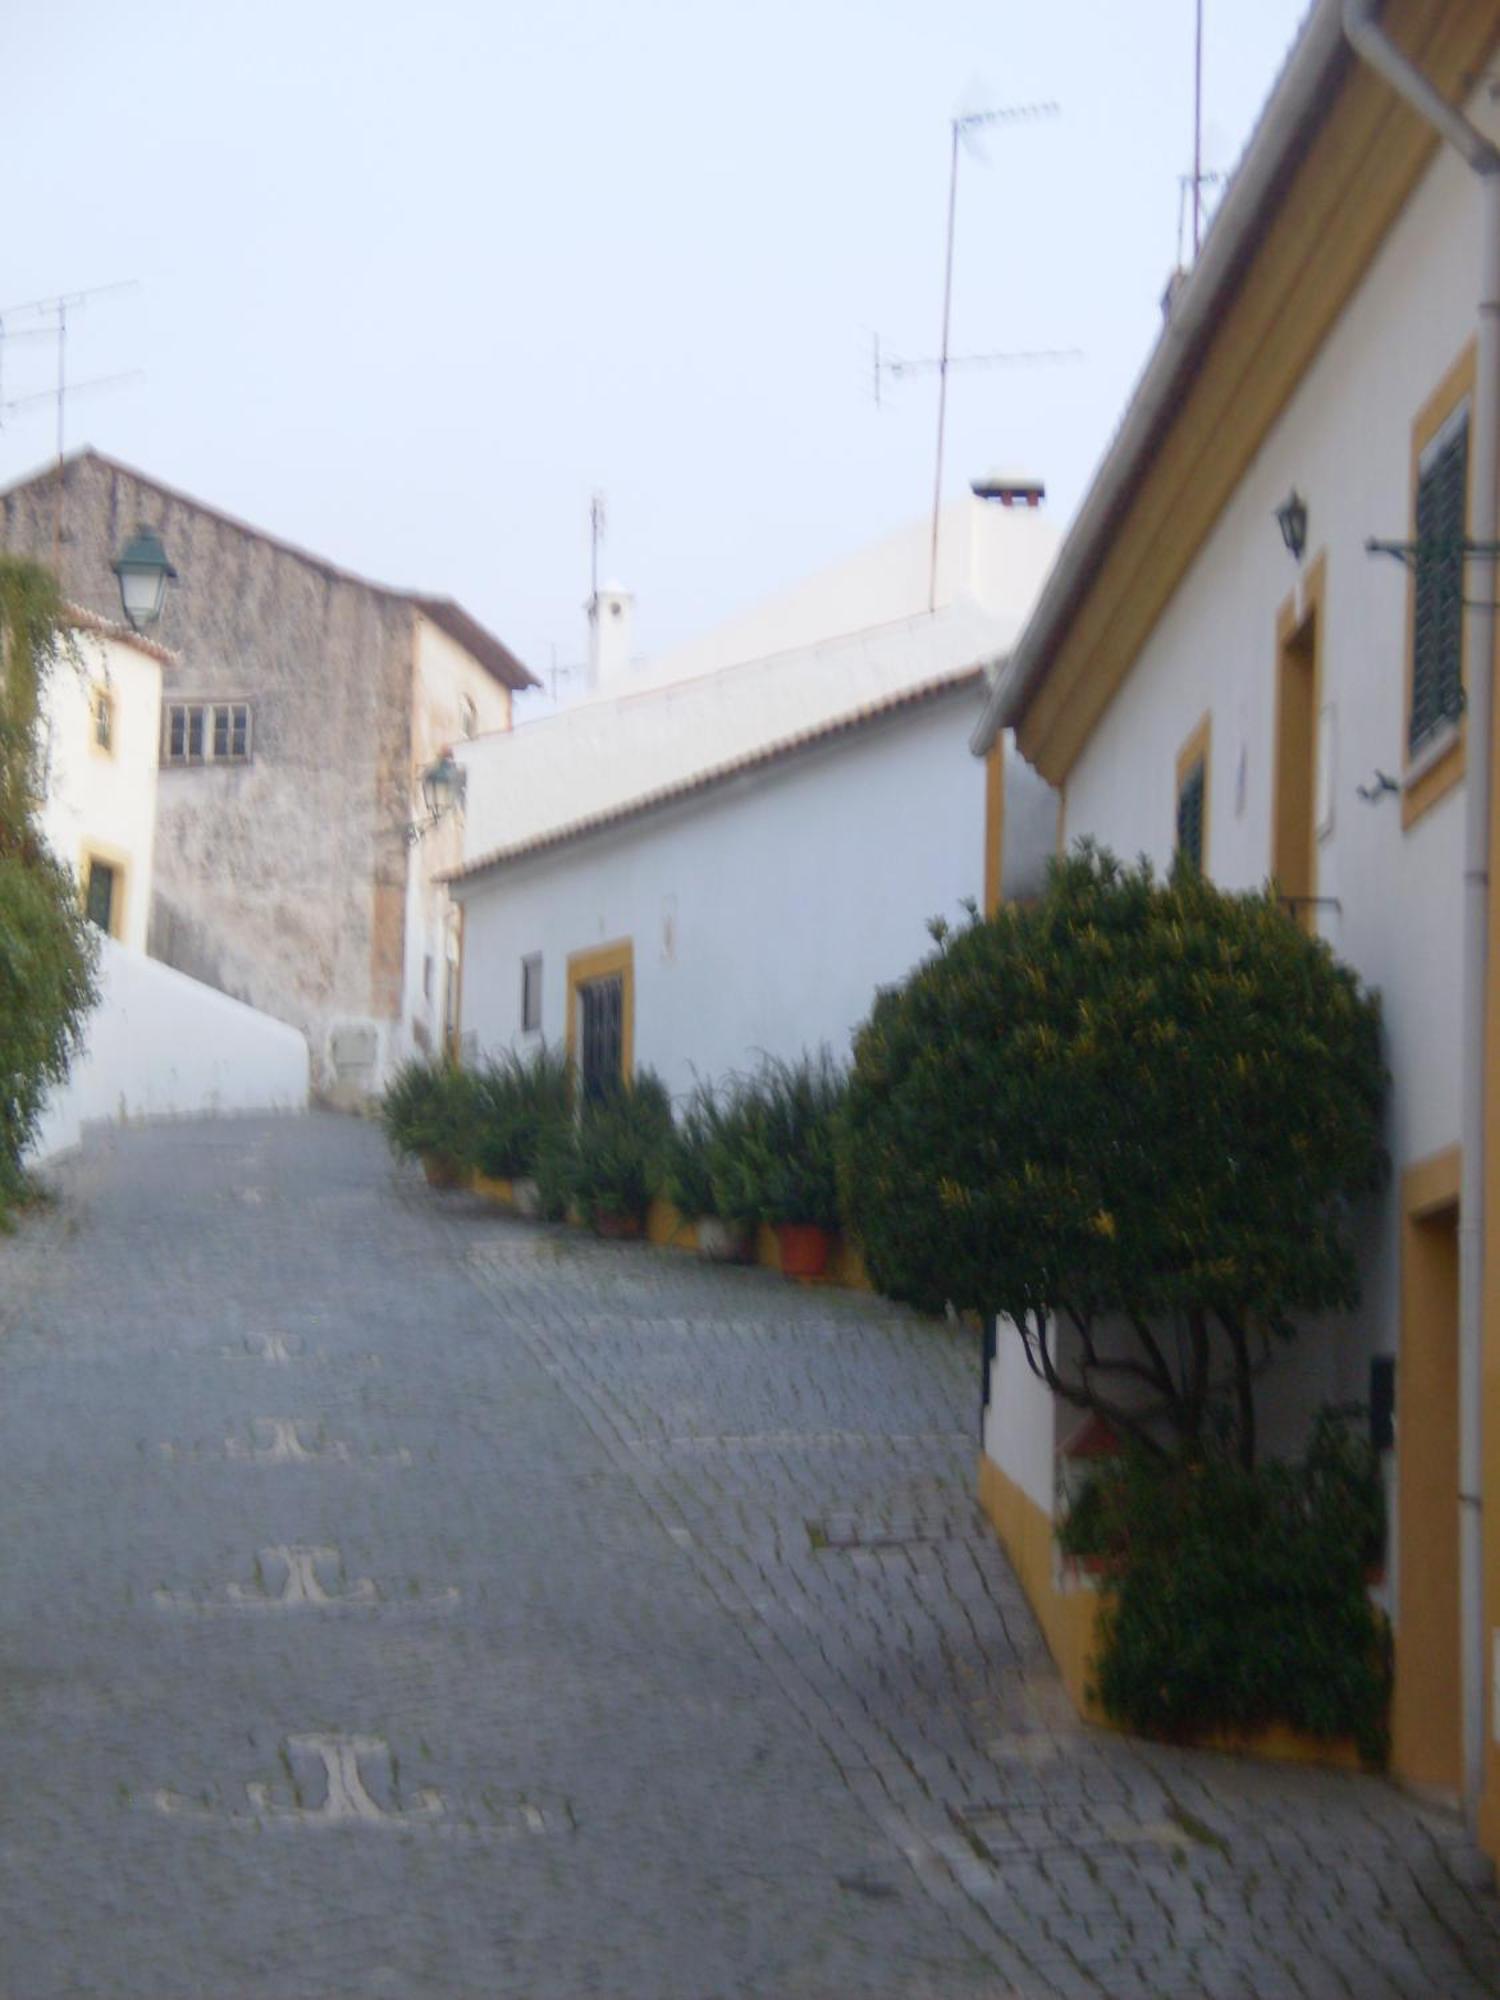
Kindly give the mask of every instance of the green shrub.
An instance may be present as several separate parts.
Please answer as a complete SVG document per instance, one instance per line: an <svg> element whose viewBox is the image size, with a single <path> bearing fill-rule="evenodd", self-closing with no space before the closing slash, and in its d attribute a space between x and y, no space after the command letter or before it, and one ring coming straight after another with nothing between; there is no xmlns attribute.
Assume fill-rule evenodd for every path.
<svg viewBox="0 0 1500 2000"><path fill-rule="evenodd" d="M83 1021L95 1001L96 934L79 914L76 887L69 873L41 849L30 853L0 852L0 1221L25 1192L24 1156L34 1137L49 1087L65 1081L72 1058L81 1044Z"/></svg>
<svg viewBox="0 0 1500 2000"><path fill-rule="evenodd" d="M668 1141L662 1190L685 1217L717 1217L736 1222L746 1219L724 1203L733 1199L734 1167L742 1118L739 1095L732 1087L726 1092L706 1083L696 1086Z"/></svg>
<svg viewBox="0 0 1500 2000"><path fill-rule="evenodd" d="M1323 1739L1351 1736L1366 1761L1381 1766L1387 1757L1391 1661L1387 1623L1369 1600L1365 1575L1384 1545L1384 1496L1376 1457L1350 1424L1325 1411L1304 1460L1294 1465L1269 1464L1253 1471L1214 1451L1190 1461L1166 1461L1135 1451L1101 1471L1075 1503L1058 1538L1072 1552L1114 1556L1102 1580L1105 1597L1093 1670L1095 1691L1107 1715L1146 1735L1179 1740L1218 1732L1249 1733L1278 1721Z"/></svg>
<svg viewBox="0 0 1500 2000"><path fill-rule="evenodd" d="M480 1094L478 1073L444 1056L410 1057L398 1067L382 1099L380 1118L389 1144L398 1155L429 1160L447 1170L461 1174L475 1166L478 1145Z"/></svg>
<svg viewBox="0 0 1500 2000"><path fill-rule="evenodd" d="M840 1220L836 1164L836 1134L846 1084L825 1049L815 1057L805 1055L795 1062L766 1058L758 1072L738 1087L728 1109L712 1169L717 1214L772 1224L803 1223L836 1230Z"/></svg>
<svg viewBox="0 0 1500 2000"><path fill-rule="evenodd" d="M539 1213L544 1220L560 1221L565 1218L573 1200L576 1176L577 1130L573 1118L566 1118L545 1126L541 1132L532 1174L537 1186Z"/></svg>
<svg viewBox="0 0 1500 2000"><path fill-rule="evenodd" d="M98 935L82 913L76 882L43 845L38 818L42 795L41 700L46 680L70 652L56 580L37 564L0 554L0 1226L25 1189L24 1157L35 1136L49 1087L63 1083L82 1042L84 1020L97 999Z"/></svg>
<svg viewBox="0 0 1500 2000"><path fill-rule="evenodd" d="M841 1141L841 1193L876 1286L930 1310L946 1302L1011 1321L1037 1374L1066 1402L1098 1413L1145 1448L1194 1452L1227 1435L1246 1466L1255 1462L1254 1381L1273 1342L1293 1336L1298 1318L1353 1306L1357 1296L1351 1202L1382 1184L1381 1110L1385 1084L1378 1004L1328 950L1289 919L1273 894L1226 895L1189 868L1164 881L1084 844L1053 866L1045 895L949 935L902 987L881 996L858 1036Z"/></svg>
<svg viewBox="0 0 1500 2000"><path fill-rule="evenodd" d="M662 1082L649 1070L583 1104L573 1139L569 1195L591 1228L612 1217L643 1220L652 1199L660 1189L672 1131L671 1100Z"/></svg>
<svg viewBox="0 0 1500 2000"><path fill-rule="evenodd" d="M478 1074L476 1164L483 1173L501 1179L534 1178L545 1131L572 1118L573 1069L565 1053L541 1047L527 1057L510 1052L485 1066Z"/></svg>

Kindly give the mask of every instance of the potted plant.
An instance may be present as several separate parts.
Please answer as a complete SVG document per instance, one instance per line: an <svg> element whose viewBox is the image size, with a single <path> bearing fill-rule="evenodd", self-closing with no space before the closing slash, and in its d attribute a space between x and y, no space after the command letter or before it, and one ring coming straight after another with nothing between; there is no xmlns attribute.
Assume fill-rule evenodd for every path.
<svg viewBox="0 0 1500 2000"><path fill-rule="evenodd" d="M826 1050L793 1062L770 1059L743 1089L732 1138L734 1157L724 1175L726 1197L743 1211L770 1225L777 1236L782 1272L803 1280L821 1276L826 1268L831 1238L840 1223L834 1141L845 1083Z"/></svg>
<svg viewBox="0 0 1500 2000"><path fill-rule="evenodd" d="M537 1171L545 1134L553 1127L569 1123L572 1109L572 1068L565 1054L542 1047L526 1058L511 1052L488 1064L477 1083L478 1120L476 1162L481 1174L510 1183L511 1200L518 1214L534 1216L543 1211Z"/></svg>
<svg viewBox="0 0 1500 2000"><path fill-rule="evenodd" d="M671 1105L665 1087L651 1071L642 1071L632 1082L624 1083L582 1106L573 1138L570 1195L583 1220L601 1237L635 1237L643 1232L648 1207L661 1184L664 1158L671 1133Z"/></svg>
<svg viewBox="0 0 1500 2000"><path fill-rule="evenodd" d="M398 1068L382 1099L380 1117L388 1142L399 1156L420 1158L429 1184L440 1189L464 1186L474 1168L478 1118L478 1102L475 1073L448 1057L411 1057Z"/></svg>
<svg viewBox="0 0 1500 2000"><path fill-rule="evenodd" d="M713 1261L744 1261L748 1253L749 1227L746 1215L734 1209L735 1178L732 1169L739 1104L734 1093L725 1102L711 1084L698 1084L668 1141L663 1189L674 1206L693 1223L698 1253Z"/></svg>

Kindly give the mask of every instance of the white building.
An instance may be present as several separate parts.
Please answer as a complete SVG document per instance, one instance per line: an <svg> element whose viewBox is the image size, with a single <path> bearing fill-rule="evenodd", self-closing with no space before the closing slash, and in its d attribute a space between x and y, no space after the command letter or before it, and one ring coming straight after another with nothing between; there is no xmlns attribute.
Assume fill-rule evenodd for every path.
<svg viewBox="0 0 1500 2000"><path fill-rule="evenodd" d="M1466 1791L1490 1854L1500 1856L1500 1157L1484 1135L1500 1130L1496 1022L1465 1020L1466 736L1461 683L1475 696L1475 662L1490 650L1488 566L1443 559L1441 543L1494 536L1496 352L1475 341L1484 261L1499 250L1500 213L1471 168L1347 42L1337 0L1315 6L1055 568L974 740L983 753L1003 725L1062 798L1063 832L1168 865L1182 827L1215 881L1234 890L1277 880L1293 911L1381 994L1388 1042L1390 1194L1369 1225L1361 1308L1343 1325L1314 1329L1285 1353L1262 1395L1273 1443L1296 1447L1315 1403L1370 1399L1373 1361L1396 1358L1397 1399L1391 1589L1396 1638L1395 1767L1407 1777ZM1001 1328L985 1422L984 1497L1076 1690L1090 1611L1065 1585L1051 1545L1057 1451L1079 1420L1054 1404ZM1500 126L1491 92L1473 89L1500 37L1500 8L1457 0L1392 0L1383 15L1399 44L1492 136ZM1484 1275L1469 1342L1460 1336L1459 1199L1485 1151L1490 1161L1476 1218ZM1367 550L1370 537L1426 545L1406 564ZM1490 926L1500 871L1490 864Z"/></svg>
<svg viewBox="0 0 1500 2000"><path fill-rule="evenodd" d="M41 824L52 853L75 873L88 914L112 937L144 952L151 900L156 817L162 669L173 657L148 639L77 609L68 612L73 647L55 662L44 687L43 727L45 792Z"/></svg>
<svg viewBox="0 0 1500 2000"><path fill-rule="evenodd" d="M606 586L591 609L595 696L556 717L460 747L469 774L464 863L450 883L464 920L463 1028L467 1047L489 1054L542 1036L596 1060L583 1024L602 1006L612 1024L608 1065L654 1067L674 1089L826 1042L842 1057L878 986L900 979L930 947L929 918L958 919L964 900L994 899L1001 865L1012 894L1034 887L1055 837L1055 801L1024 768L1005 786L998 757L981 773L964 748L991 669L1017 629L1053 545L1034 484L956 510L972 539L955 542L949 565L966 586L933 612L897 609L926 578L913 568L899 592L881 591L882 562L846 566L800 593L797 614L778 608L678 657L685 679L629 668L629 595ZM995 832L993 861L975 853L969 827L986 810ZM739 659L740 645L798 636L790 648ZM861 624L862 600L878 615Z"/></svg>

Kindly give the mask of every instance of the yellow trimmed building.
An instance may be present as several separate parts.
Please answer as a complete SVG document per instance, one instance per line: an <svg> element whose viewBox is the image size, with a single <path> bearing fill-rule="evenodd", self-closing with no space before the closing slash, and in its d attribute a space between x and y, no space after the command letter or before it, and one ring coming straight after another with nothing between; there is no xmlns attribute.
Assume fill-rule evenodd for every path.
<svg viewBox="0 0 1500 2000"><path fill-rule="evenodd" d="M1500 1017L1490 970L1500 933L1493 707L1500 401L1500 113L1486 79L1500 40L1500 0L1317 0L1189 275L1174 288L1157 349L971 743L993 771L985 834L987 879L998 884L1002 731L1058 793L1060 843L1083 836L1166 865L1181 844L1227 889L1277 882L1293 919L1319 934L1382 995L1389 1047L1391 1189L1364 1233L1361 1309L1289 1349L1261 1392L1270 1446L1296 1450L1319 1403L1378 1399L1395 1372L1395 1438L1385 1453L1392 1526L1384 1593L1396 1634L1393 1766L1402 1777L1464 1799L1487 1853L1500 1860ZM981 1491L1076 1697L1083 1700L1096 1598L1055 1551L1053 1513L1078 1418L1054 1404L1002 1324L988 1378Z"/></svg>

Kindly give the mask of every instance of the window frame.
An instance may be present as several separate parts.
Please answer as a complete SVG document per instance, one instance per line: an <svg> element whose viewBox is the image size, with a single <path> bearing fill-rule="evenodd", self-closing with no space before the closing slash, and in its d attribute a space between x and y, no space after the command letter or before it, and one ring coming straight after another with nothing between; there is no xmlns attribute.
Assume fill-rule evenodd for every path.
<svg viewBox="0 0 1500 2000"><path fill-rule="evenodd" d="M567 989L565 1027L565 1050L577 1073L581 1060L582 1004L579 993L585 985L617 976L622 980L620 1054L622 1083L634 1075L634 967L633 940L623 939L594 949L570 954L567 961Z"/></svg>
<svg viewBox="0 0 1500 2000"><path fill-rule="evenodd" d="M240 766L254 762L254 703L244 698L193 697L163 699L159 760L164 769L197 769L215 765ZM182 716L182 753L174 751L174 718ZM224 736L229 748L217 750L220 718L224 717ZM243 750L232 747L242 735ZM195 755L192 747L195 737L199 747Z"/></svg>
<svg viewBox="0 0 1500 2000"><path fill-rule="evenodd" d="M96 864L109 870L114 877L109 926L95 926L119 943L124 940L127 903L130 884L130 861L127 855L105 844L89 841L80 850L78 869L78 893L81 910L88 916L89 892L93 869Z"/></svg>
<svg viewBox="0 0 1500 2000"><path fill-rule="evenodd" d="M113 760L117 754L118 738L117 734L118 710L114 692L106 682L93 682L90 687L89 704L89 742L92 753L102 758ZM105 718L105 732L102 739L100 733L100 718Z"/></svg>

